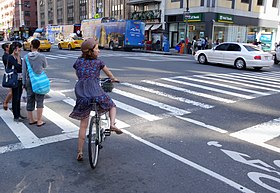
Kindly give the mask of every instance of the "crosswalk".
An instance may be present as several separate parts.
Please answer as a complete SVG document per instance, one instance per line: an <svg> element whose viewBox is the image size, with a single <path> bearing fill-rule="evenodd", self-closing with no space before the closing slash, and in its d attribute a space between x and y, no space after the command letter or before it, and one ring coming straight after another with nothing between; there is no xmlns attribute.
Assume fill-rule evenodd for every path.
<svg viewBox="0 0 280 193"><path fill-rule="evenodd" d="M188 59L185 57L174 55L161 55L150 53L130 52L102 52L100 56L100 58L113 57L121 57L129 59L146 61L153 62L168 62L172 61L176 62L185 61L193 61L193 59ZM54 53L42 53L46 56L47 60L53 61L56 60L75 59L76 59L82 55L78 52L76 52L70 53L68 52L64 54ZM2 60L0 60L0 70L4 70L4 66Z"/></svg>
<svg viewBox="0 0 280 193"><path fill-rule="evenodd" d="M100 57L100 58L113 57L121 57L129 59L138 60L140 60L152 62L156 62L161 61L161 62L180 61L193 61L193 59L188 59L185 57L173 55L161 55L150 53L145 53L133 52L129 53L125 52L101 52ZM81 54L76 52L74 53L69 53L69 52L65 54L57 54L59 53L51 54L49 53L45 55L48 60L67 59L77 59Z"/></svg>
<svg viewBox="0 0 280 193"><path fill-rule="evenodd" d="M280 147L273 146L267 142L280 136L280 118L274 118L268 122L256 125L231 133L224 128L221 128L187 117L192 113L199 110L205 110L214 108L222 104L232 104L241 101L254 99L279 93L280 77L280 72L246 72L242 73L217 74L217 73L199 75L166 77L152 80L143 80L137 83L133 83L123 82L116 86L111 95L120 112L116 121L119 128L128 129L136 123L143 122L151 122L160 120L171 117L197 125L201 126L207 129L223 134L261 146L280 153ZM68 117L75 103L75 99L71 97L74 91L73 89L51 91L46 99L43 117L51 124L60 129L55 134L51 134L47 136L39 136L35 134L27 123L15 123L12 118L12 113L0 109L0 117L4 123L18 140L18 143L7 144L0 146L0 154L11 151L27 148L32 148L77 137L78 127L78 123ZM127 120L126 115L136 118ZM60 112L60 109L66 109L66 113ZM60 108L55 108L59 104Z"/></svg>

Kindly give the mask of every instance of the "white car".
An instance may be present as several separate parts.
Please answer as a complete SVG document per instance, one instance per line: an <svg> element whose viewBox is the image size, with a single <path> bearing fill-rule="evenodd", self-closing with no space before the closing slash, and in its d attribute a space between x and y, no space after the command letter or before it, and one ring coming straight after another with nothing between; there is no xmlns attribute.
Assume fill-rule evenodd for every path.
<svg viewBox="0 0 280 193"><path fill-rule="evenodd" d="M222 43L211 49L205 50L198 50L195 54L195 58L199 63L204 64L209 63L217 63L234 66L238 69L245 69L248 67L252 67L255 69L259 70L265 67L271 67L274 63L272 54L263 51L255 45L242 43L232 42L226 42Z"/></svg>

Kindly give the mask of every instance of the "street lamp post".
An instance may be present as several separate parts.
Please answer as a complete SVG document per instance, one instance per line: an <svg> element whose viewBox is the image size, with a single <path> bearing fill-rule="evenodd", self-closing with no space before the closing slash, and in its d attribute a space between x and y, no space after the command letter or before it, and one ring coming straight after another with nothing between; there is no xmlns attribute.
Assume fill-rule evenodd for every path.
<svg viewBox="0 0 280 193"><path fill-rule="evenodd" d="M185 37L185 42L184 53L187 54L187 43L186 41L188 37L188 30L189 32L188 27L188 20L190 16L189 5L189 0L186 0L187 4L186 2L186 9L183 14L184 16L185 27L184 31Z"/></svg>

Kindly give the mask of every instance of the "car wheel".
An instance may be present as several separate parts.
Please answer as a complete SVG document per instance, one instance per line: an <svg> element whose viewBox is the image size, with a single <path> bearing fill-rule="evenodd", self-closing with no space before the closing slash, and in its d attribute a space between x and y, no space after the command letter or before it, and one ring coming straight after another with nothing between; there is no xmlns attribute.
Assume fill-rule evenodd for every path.
<svg viewBox="0 0 280 193"><path fill-rule="evenodd" d="M62 48L60 44L58 44L58 47L61 51Z"/></svg>
<svg viewBox="0 0 280 193"><path fill-rule="evenodd" d="M70 50L72 50L72 47L69 43L68 48Z"/></svg>
<svg viewBox="0 0 280 193"><path fill-rule="evenodd" d="M24 45L23 46L23 50L26 51L26 49Z"/></svg>
<svg viewBox="0 0 280 193"><path fill-rule="evenodd" d="M236 58L235 64L234 64L237 69L242 70L240 69L245 69L246 68L246 64L244 60L240 58L238 58L237 60Z"/></svg>
<svg viewBox="0 0 280 193"><path fill-rule="evenodd" d="M198 62L201 64L206 64L207 63L207 59L205 55L206 54L200 54L198 57Z"/></svg>
<svg viewBox="0 0 280 193"><path fill-rule="evenodd" d="M255 70L261 70L263 68L261 67L254 67Z"/></svg>
<svg viewBox="0 0 280 193"><path fill-rule="evenodd" d="M50 48L45 50L48 52L50 52Z"/></svg>

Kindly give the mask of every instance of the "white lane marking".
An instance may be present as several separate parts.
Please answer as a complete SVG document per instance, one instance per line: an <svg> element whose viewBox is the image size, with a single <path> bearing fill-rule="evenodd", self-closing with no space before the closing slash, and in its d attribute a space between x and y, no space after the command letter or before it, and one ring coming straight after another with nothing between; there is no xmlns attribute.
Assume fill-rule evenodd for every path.
<svg viewBox="0 0 280 193"><path fill-rule="evenodd" d="M0 68L2 70L6 69L5 68L3 62L4 61L0 61L0 65L1 63Z"/></svg>
<svg viewBox="0 0 280 193"><path fill-rule="evenodd" d="M70 139L77 138L78 138L78 129L79 129L77 126L76 131L66 133L52 136L48 136L43 138L41 138L41 140L44 145L47 144L63 141Z"/></svg>
<svg viewBox="0 0 280 193"><path fill-rule="evenodd" d="M261 142L254 140L250 140L251 136L247 137L240 135L235 135L235 133L242 132L243 130L240 130L240 131L233 133L229 134L229 136L245 141L253 144L270 150L273 151L280 153L280 148L267 144L263 142ZM228 133L228 131L215 127L216 126L206 125L206 124L199 121L183 117L177 116L176 117L182 120L187 121L200 126L216 131L224 134ZM275 132L279 134L277 135L278 134L273 135L274 137L272 138L279 136L280 131L276 132L278 131ZM265 128L263 128L263 133L265 132ZM280 121L280 117L277 121L278 122ZM274 131L278 129L274 128ZM261 138L262 138L262 136L258 136ZM276 125L273 126L277 127ZM278 127L279 129L279 124ZM247 129L243 129L245 130ZM252 132L254 132L253 130Z"/></svg>
<svg viewBox="0 0 280 193"><path fill-rule="evenodd" d="M280 136L280 118L278 118L267 122L256 125L252 127L247 128L240 131L235 132L230 134L230 136L236 137L236 138L248 141L254 143L263 143L268 141L279 136Z"/></svg>
<svg viewBox="0 0 280 193"><path fill-rule="evenodd" d="M10 144L5 146L1 146L0 149L0 154L1 154L14 151L22 149L24 149L24 145L23 147L22 143L16 143L14 144Z"/></svg>
<svg viewBox="0 0 280 193"><path fill-rule="evenodd" d="M0 111L0 116L3 120L9 127L10 129L20 141L25 148L29 148L37 146L37 144L41 144L41 142L39 138L31 131L30 131L28 127L25 126L22 122L18 122L18 123L13 120L13 115L11 111L4 111L2 108Z"/></svg>
<svg viewBox="0 0 280 193"><path fill-rule="evenodd" d="M185 110L174 107L163 103L158 102L154 100L150 99L137 95L127 92L117 89L113 89L113 92L126 97L131 98L134 100L140 101L140 102L148 104L170 112L171 115L179 115L188 114L191 112Z"/></svg>
<svg viewBox="0 0 280 193"><path fill-rule="evenodd" d="M134 57L125 57L123 58L131 59L136 60L134 59L140 60L152 62L163 62L178 61L194 61L186 58L168 58L158 57L154 58L150 57L150 58L141 57L137 57L133 56Z"/></svg>
<svg viewBox="0 0 280 193"><path fill-rule="evenodd" d="M211 82L203 80L196 79L194 78L190 78L182 76L178 76L173 78L178 78L182 79L189 80L193 81L198 82L209 84L211 84L217 86L228 88L236 90L245 91L243 92L248 92L261 95L269 95L269 94L261 92L255 91L256 90L245 89L238 87L227 85L215 82ZM230 94L234 96L238 96L244 98L248 97L250 96L234 93L230 92L227 94ZM180 81L177 82L183 82L181 83L179 84L184 84L184 82ZM188 82L187 84L189 84ZM216 92L218 92L217 90ZM253 98L255 98L254 96ZM250 99L249 97L248 99ZM235 94L237 95L234 95Z"/></svg>
<svg viewBox="0 0 280 193"><path fill-rule="evenodd" d="M127 134L136 140L158 151L168 156L189 166L206 174L214 178L227 184L232 187L241 192L250 193L254 193L253 191L231 180L213 171L198 164L180 156L161 147L148 141L141 138L137 136L126 130L123 130L123 132Z"/></svg>
<svg viewBox="0 0 280 193"><path fill-rule="evenodd" d="M57 58L62 59L67 59L68 57L64 55L46 55L46 58L50 58L59 59Z"/></svg>
<svg viewBox="0 0 280 193"><path fill-rule="evenodd" d="M235 74L223 74L221 75L214 75L217 76L225 76L239 78L239 79L252 80L256 82L256 83L260 82L267 83L271 85L280 85L280 83L274 82L277 80L272 81L274 80L266 81L268 80L263 80L259 78L257 78L253 76L239 74L233 75Z"/></svg>
<svg viewBox="0 0 280 193"><path fill-rule="evenodd" d="M194 95L210 99L226 103L235 103L236 101L215 96L203 93L194 91L187 89L186 89L179 87L174 86L165 84L152 81L147 80L143 80L140 82L143 82L154 85L167 88L175 90L180 91Z"/></svg>
<svg viewBox="0 0 280 193"><path fill-rule="evenodd" d="M163 92L152 89L147 88L142 86L137 85L128 83L120 83L123 85L131 87L137 89L152 93L157 95L162 96L175 100L189 104L193 104L192 105L207 109L213 108L214 106L198 102L181 97L174 96Z"/></svg>
<svg viewBox="0 0 280 193"><path fill-rule="evenodd" d="M273 81L279 82L276 84L280 84L280 80L278 78L278 80L273 78L267 77L258 77L257 80L260 80L264 82L268 82L269 84L270 81L275 82ZM249 79L252 77L256 79L256 76L254 75L244 74L232 73L230 74L237 75L242 75L240 76L245 77Z"/></svg>
<svg viewBox="0 0 280 193"><path fill-rule="evenodd" d="M213 78L201 75L195 75L193 76L205 79L217 81L224 82L232 84L234 84L250 87L264 90L268 90L278 92L280 92L280 90L270 88L254 85L256 83L255 81L251 81L241 80L236 78L232 78L226 77L226 79L236 80L234 81L226 80L219 78ZM259 85L268 86L270 86L270 84L259 83ZM243 82L251 83L252 84L240 83Z"/></svg>
<svg viewBox="0 0 280 193"><path fill-rule="evenodd" d="M74 92L74 89L67 89L63 90L58 91L61 93Z"/></svg>
<svg viewBox="0 0 280 193"><path fill-rule="evenodd" d="M131 126L129 125L124 122L120 120L116 119L116 126L119 128L126 128ZM63 100L63 102L64 102L74 107L76 102L75 100L69 97L68 98ZM92 116L94 116L94 112L92 110L91 115ZM152 114L151 116L153 116Z"/></svg>
<svg viewBox="0 0 280 193"><path fill-rule="evenodd" d="M78 128L75 124L63 117L59 114L52 110L46 106L44 107L43 116L50 120L62 129L64 131L62 131L63 133L77 131L78 129Z"/></svg>
<svg viewBox="0 0 280 193"><path fill-rule="evenodd" d="M229 131L224 130L214 126L208 125L202 122L192 119L178 116L176 116L177 118L191 123L201 126L214 131L225 134L226 133Z"/></svg>
<svg viewBox="0 0 280 193"><path fill-rule="evenodd" d="M131 106L126 104L113 99L113 100L118 108L119 108L131 113L143 118L149 121L153 121L163 119L159 117L151 114L144 111Z"/></svg>
<svg viewBox="0 0 280 193"><path fill-rule="evenodd" d="M252 83L255 85L267 86L270 87L275 88L279 88L279 85L272 85L274 84L270 83L265 84L267 83L258 82L258 79L254 78L256 79L250 79L253 81L248 80L244 79L246 80L241 79L239 76L236 76L228 74L212 74L208 76L216 77L220 78L220 77L224 79L235 80L239 82Z"/></svg>

